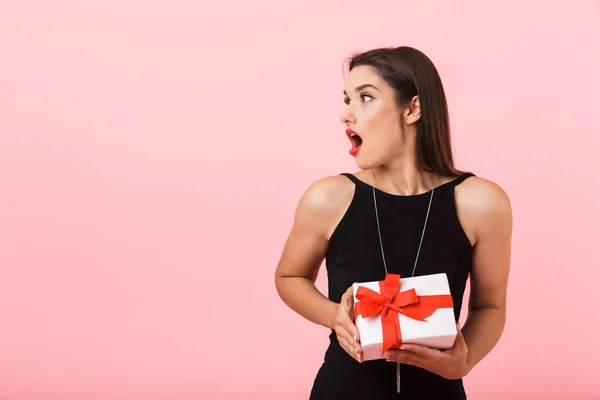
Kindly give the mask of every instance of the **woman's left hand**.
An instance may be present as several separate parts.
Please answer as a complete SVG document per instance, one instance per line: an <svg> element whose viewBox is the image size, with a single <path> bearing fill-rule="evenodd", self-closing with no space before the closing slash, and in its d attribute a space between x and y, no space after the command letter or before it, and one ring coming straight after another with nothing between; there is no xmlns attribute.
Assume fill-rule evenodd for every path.
<svg viewBox="0 0 600 400"><path fill-rule="evenodd" d="M466 362L468 349L459 325L457 325L458 330L455 342L452 348L444 351L415 344L401 344L400 349L388 350L383 357L388 361L411 365L425 369L447 379L458 379L464 377L468 372L468 367Z"/></svg>

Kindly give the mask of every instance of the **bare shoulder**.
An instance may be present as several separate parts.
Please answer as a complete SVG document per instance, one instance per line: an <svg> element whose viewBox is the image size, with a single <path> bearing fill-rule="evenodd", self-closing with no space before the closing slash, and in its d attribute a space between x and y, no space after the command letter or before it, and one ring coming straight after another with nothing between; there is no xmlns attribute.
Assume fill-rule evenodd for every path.
<svg viewBox="0 0 600 400"><path fill-rule="evenodd" d="M337 211L341 205L343 205L350 201L354 192L354 183L350 181L347 177L340 175L326 177L313 182L305 191L299 203L299 207L311 213L322 214L326 214Z"/></svg>
<svg viewBox="0 0 600 400"><path fill-rule="evenodd" d="M355 189L355 184L345 176L339 175L325 177L314 182L305 191L299 202L296 213L296 222L301 225L306 224L310 224L313 231L318 230L326 242L328 240L351 203Z"/></svg>
<svg viewBox="0 0 600 400"><path fill-rule="evenodd" d="M467 179L456 187L455 192L455 197L457 212L465 230L472 243L476 242L478 238L490 231L499 229L511 231L512 227L512 208L510 198L504 189L499 185L493 181L480 177L474 176Z"/></svg>
<svg viewBox="0 0 600 400"><path fill-rule="evenodd" d="M456 195L457 203L473 212L482 213L503 213L510 211L511 205L509 196L501 186L494 182L484 178L474 176L467 179L456 187Z"/></svg>
<svg viewBox="0 0 600 400"><path fill-rule="evenodd" d="M304 192L297 205L293 224L283 249L277 268L277 275L281 277L304 277L315 281L318 271L327 251L328 242L332 231L344 212L344 208L352 201L354 184L343 175L323 178L311 184Z"/></svg>
<svg viewBox="0 0 600 400"><path fill-rule="evenodd" d="M314 182L307 188L298 203L295 214L292 228L286 241L276 272L281 276L300 276L309 278L314 280L320 265L326 253L329 238L353 198L354 184L346 177L340 175L327 177Z"/></svg>

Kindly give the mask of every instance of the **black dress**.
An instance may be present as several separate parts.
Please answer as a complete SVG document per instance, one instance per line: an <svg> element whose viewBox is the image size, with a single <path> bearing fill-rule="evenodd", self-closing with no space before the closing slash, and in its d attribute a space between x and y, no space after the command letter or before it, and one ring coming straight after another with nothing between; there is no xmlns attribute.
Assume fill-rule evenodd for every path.
<svg viewBox="0 0 600 400"><path fill-rule="evenodd" d="M416 367L400 364L401 392L396 391L396 363L379 360L357 362L340 347L334 331L330 335L330 343L314 382L310 400L365 399L383 400L387 399L452 400L466 399L462 379L450 380ZM344 173L355 185L354 196L346 213L330 238L326 259L329 298L333 301L340 302L342 294L355 282L384 280L385 275L374 207L373 187L350 174ZM472 246L457 217L454 196L455 187L473 174L462 175L435 189L417 266L414 276L444 272L448 276L456 321L458 321L467 279L471 268ZM406 277L411 275L420 241L431 192L408 196L394 195L375 189L382 239L388 271Z"/></svg>

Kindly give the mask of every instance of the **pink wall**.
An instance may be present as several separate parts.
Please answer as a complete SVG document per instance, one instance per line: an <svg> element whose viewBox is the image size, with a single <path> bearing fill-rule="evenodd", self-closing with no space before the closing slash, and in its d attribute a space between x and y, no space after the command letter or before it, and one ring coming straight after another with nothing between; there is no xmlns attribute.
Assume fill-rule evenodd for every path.
<svg viewBox="0 0 600 400"><path fill-rule="evenodd" d="M342 109L342 60L351 52L381 45L412 45L425 51L439 67L449 96L458 165L500 183L512 198L515 222L507 329L496 349L465 380L471 399L600 399L599 329L600 231L599 135L600 7L598 1L550 2L429 2L339 2L262 0L259 4L230 0L209 3L179 0L114 1L2 1L0 24L0 398L12 400L223 399L306 399L327 342L328 331L303 320L279 302L272 277L298 199L309 183L321 177L355 169L338 116ZM319 286L325 290L325 275L319 277Z"/></svg>

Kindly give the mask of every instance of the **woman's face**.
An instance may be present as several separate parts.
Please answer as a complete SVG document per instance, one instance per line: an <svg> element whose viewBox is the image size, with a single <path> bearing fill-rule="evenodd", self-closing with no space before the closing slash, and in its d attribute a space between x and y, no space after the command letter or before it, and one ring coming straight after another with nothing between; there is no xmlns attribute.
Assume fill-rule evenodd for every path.
<svg viewBox="0 0 600 400"><path fill-rule="evenodd" d="M389 162L401 155L406 146L406 137L400 110L396 101L396 93L370 66L357 66L348 75L344 92L344 99L347 106L339 119L346 125L346 132L351 142L350 154L354 156L359 169L370 169Z"/></svg>

